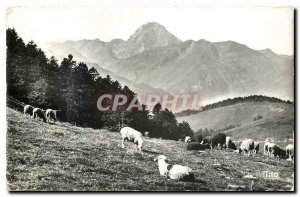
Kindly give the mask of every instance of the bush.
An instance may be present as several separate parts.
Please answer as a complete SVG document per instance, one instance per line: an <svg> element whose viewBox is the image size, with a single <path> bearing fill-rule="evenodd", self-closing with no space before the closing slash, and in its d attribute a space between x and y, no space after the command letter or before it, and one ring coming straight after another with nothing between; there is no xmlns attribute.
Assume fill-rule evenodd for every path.
<svg viewBox="0 0 300 197"><path fill-rule="evenodd" d="M206 144L206 145L201 144L197 142L192 142L187 145L187 150L201 150L210 149L210 145Z"/></svg>

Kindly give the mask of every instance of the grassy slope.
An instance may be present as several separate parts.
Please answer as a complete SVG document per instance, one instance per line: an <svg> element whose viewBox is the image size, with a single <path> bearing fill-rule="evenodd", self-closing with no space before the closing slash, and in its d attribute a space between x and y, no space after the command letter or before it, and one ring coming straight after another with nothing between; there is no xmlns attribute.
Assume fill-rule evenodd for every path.
<svg viewBox="0 0 300 197"><path fill-rule="evenodd" d="M242 137L251 137L256 136L259 140L263 140L267 137L271 137L272 136L279 140L288 136L288 134L291 138L294 131L294 106L282 103L271 103L267 102L263 103L246 102L244 103L240 103L233 105L218 108L202 112L197 114L184 117L179 117L176 119L180 122L184 120L188 122L195 131L200 128L217 129L221 129L227 126L232 125L242 125L230 130L230 135L237 138ZM253 117L256 115L263 115L263 120L253 121Z"/></svg>
<svg viewBox="0 0 300 197"><path fill-rule="evenodd" d="M7 119L8 123L7 138L7 177L8 185L11 190L69 190L91 191L106 190L164 190L198 190L205 191L209 190L216 191L231 190L227 184L245 185L245 189L249 191L251 180L242 176L249 174L260 178L254 181L253 190L289 190L291 186L289 178L294 170L293 164L286 160L278 160L260 155L256 157L249 157L227 151L215 150L208 150L203 153L195 151L186 151L186 144L174 141L145 138L145 147L142 155L134 150L132 144L124 149L120 148L120 134L103 130L75 127L66 123L48 124L25 117L19 112L7 108ZM157 163L152 160L159 154L165 154L172 163L190 166L195 172L196 182L184 182L172 180L159 176ZM279 173L279 180L266 179L261 176L265 170ZM221 167L214 168L214 163L220 163Z"/></svg>

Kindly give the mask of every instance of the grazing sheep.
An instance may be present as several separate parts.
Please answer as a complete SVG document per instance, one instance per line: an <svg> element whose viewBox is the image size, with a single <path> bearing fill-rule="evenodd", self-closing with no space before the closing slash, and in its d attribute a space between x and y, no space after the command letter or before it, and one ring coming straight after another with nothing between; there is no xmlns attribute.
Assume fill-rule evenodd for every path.
<svg viewBox="0 0 300 197"><path fill-rule="evenodd" d="M212 148L218 147L222 148L223 146L226 142L226 135L223 133L218 133L220 134L216 134L212 139ZM220 146L217 145L221 144L220 145Z"/></svg>
<svg viewBox="0 0 300 197"><path fill-rule="evenodd" d="M289 158L288 157L286 153L286 150L279 148L278 148L275 154L277 156L280 158L285 159Z"/></svg>
<svg viewBox="0 0 300 197"><path fill-rule="evenodd" d="M183 142L183 140L181 139L177 140L180 142Z"/></svg>
<svg viewBox="0 0 300 197"><path fill-rule="evenodd" d="M43 110L39 108L34 108L33 111L33 119L37 118L38 120L40 118L41 119L45 122L46 122L46 118Z"/></svg>
<svg viewBox="0 0 300 197"><path fill-rule="evenodd" d="M210 145L208 144L201 144L197 142L192 142L187 145L187 150L201 150L210 149Z"/></svg>
<svg viewBox="0 0 300 197"><path fill-rule="evenodd" d="M272 138L267 137L265 141L264 148L264 155L270 156L269 155L269 148L267 148L271 145L272 147L274 143L274 139Z"/></svg>
<svg viewBox="0 0 300 197"><path fill-rule="evenodd" d="M277 147L278 148L276 144L271 142L268 142L266 146L267 156L272 157L276 156L273 154L277 151Z"/></svg>
<svg viewBox="0 0 300 197"><path fill-rule="evenodd" d="M212 137L210 136L206 136L201 143L202 144L207 144L211 145L212 141Z"/></svg>
<svg viewBox="0 0 300 197"><path fill-rule="evenodd" d="M251 139L245 139L247 140L243 140L240 147L239 151L241 154L242 150L245 156L248 152L248 155L249 157L251 152L254 148L254 141Z"/></svg>
<svg viewBox="0 0 300 197"><path fill-rule="evenodd" d="M226 137L226 144L225 145L226 149L231 149L236 150L237 149L235 145L231 139L231 137Z"/></svg>
<svg viewBox="0 0 300 197"><path fill-rule="evenodd" d="M149 132L147 131L143 134L147 137L149 137Z"/></svg>
<svg viewBox="0 0 300 197"><path fill-rule="evenodd" d="M56 110L48 109L47 108L46 113L47 122L50 122L51 118L54 122L57 121L56 112Z"/></svg>
<svg viewBox="0 0 300 197"><path fill-rule="evenodd" d="M229 144L231 140L231 137L227 136L226 139L226 143L225 144L227 150L229 148Z"/></svg>
<svg viewBox="0 0 300 197"><path fill-rule="evenodd" d="M267 156L269 155L268 146L271 145L270 138L266 138L264 146L264 155L268 155Z"/></svg>
<svg viewBox="0 0 300 197"><path fill-rule="evenodd" d="M186 181L193 181L195 180L194 173L193 173L191 168L185 166L177 165L171 165L165 162L168 161L164 155L159 155L158 157L154 159L154 161L158 161L159 171L161 176L169 177L171 179Z"/></svg>
<svg viewBox="0 0 300 197"><path fill-rule="evenodd" d="M292 144L288 144L286 147L286 154L290 160L291 159L294 158L294 145Z"/></svg>
<svg viewBox="0 0 300 197"><path fill-rule="evenodd" d="M134 129L129 127L123 127L120 131L122 138L122 148L124 148L124 141L126 140L130 142L133 142L136 146L137 150L140 150L140 152L142 151L142 147L143 143L142 134Z"/></svg>
<svg viewBox="0 0 300 197"><path fill-rule="evenodd" d="M276 157L277 156L279 158L286 158L286 151L285 151L279 147L279 146L274 143L269 143L268 148L268 156L272 157Z"/></svg>
<svg viewBox="0 0 300 197"><path fill-rule="evenodd" d="M190 136L186 136L185 139L186 144L187 143L191 142L191 137Z"/></svg>
<svg viewBox="0 0 300 197"><path fill-rule="evenodd" d="M32 116L33 115L33 111L34 107L30 105L25 105L24 108L24 115L30 114L28 115Z"/></svg>
<svg viewBox="0 0 300 197"><path fill-rule="evenodd" d="M254 144L253 154L257 154L259 150L259 142L257 141L255 141Z"/></svg>

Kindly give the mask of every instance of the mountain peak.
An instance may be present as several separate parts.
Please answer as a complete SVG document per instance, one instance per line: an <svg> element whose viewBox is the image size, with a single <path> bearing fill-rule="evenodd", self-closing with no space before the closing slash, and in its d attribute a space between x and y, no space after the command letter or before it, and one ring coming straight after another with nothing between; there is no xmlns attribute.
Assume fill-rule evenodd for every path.
<svg viewBox="0 0 300 197"><path fill-rule="evenodd" d="M148 37L156 37L156 38L160 36L165 36L174 40L176 40L176 44L177 43L181 41L175 36L168 31L165 27L160 24L156 22L150 22L148 23L147 23L138 28L134 34L130 37L128 41L133 37L139 36Z"/></svg>
<svg viewBox="0 0 300 197"><path fill-rule="evenodd" d="M149 28L153 27L166 28L160 24L156 22L149 22L141 26L141 28Z"/></svg>
<svg viewBox="0 0 300 197"><path fill-rule="evenodd" d="M177 37L172 34L163 26L158 23L154 22L150 22L145 24L138 28L135 32L126 42L126 43L122 49L120 50L118 55L122 58L126 58L147 50L150 50L157 47L161 47L181 42Z"/></svg>
<svg viewBox="0 0 300 197"><path fill-rule="evenodd" d="M260 52L272 54L275 54L271 49L268 48L260 50Z"/></svg>

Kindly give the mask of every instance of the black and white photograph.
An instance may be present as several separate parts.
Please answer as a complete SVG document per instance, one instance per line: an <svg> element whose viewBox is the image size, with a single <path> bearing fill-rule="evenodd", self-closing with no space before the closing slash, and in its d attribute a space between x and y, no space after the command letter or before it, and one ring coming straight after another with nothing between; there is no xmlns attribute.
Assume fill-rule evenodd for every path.
<svg viewBox="0 0 300 197"><path fill-rule="evenodd" d="M296 140L295 103L295 27L296 9L288 6L197 6L121 4L47 6L36 5L16 6L6 6L6 52L6 131L6 164L6 186L8 191L65 191L120 192L124 191L159 192L295 192L295 144Z"/></svg>

